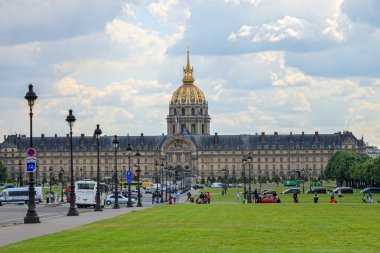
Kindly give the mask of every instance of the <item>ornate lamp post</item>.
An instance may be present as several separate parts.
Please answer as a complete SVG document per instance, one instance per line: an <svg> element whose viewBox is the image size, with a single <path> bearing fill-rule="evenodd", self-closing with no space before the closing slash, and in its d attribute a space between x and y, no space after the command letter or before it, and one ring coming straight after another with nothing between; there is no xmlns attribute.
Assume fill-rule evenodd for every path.
<svg viewBox="0 0 380 253"><path fill-rule="evenodd" d="M64 171L62 167L61 172L61 182L62 186L61 191L61 203L65 202L64 201L63 195L64 193Z"/></svg>
<svg viewBox="0 0 380 253"><path fill-rule="evenodd" d="M116 134L114 137L113 143L114 147L115 160L114 175L115 192L114 190L115 201L114 204L113 209L119 209L120 207L118 201L118 186L117 169L117 151L119 143L119 139L118 141Z"/></svg>
<svg viewBox="0 0 380 253"><path fill-rule="evenodd" d="M94 134L96 136L97 144L97 179L96 198L96 203L94 211L103 211L100 201L100 151L99 138L102 133L101 129L99 128L99 124L97 124L97 128L95 129Z"/></svg>
<svg viewBox="0 0 380 253"><path fill-rule="evenodd" d="M164 171L164 166L162 166L163 164L163 160L161 164L160 163L161 173L161 198L160 203L164 203L163 189L164 179L164 173L163 175Z"/></svg>
<svg viewBox="0 0 380 253"><path fill-rule="evenodd" d="M131 155L132 149L129 143L128 144L127 148L128 160L128 171L130 174L131 170L131 157L130 159ZM133 207L131 199L131 185L132 184L128 183L128 200L126 208L127 207Z"/></svg>
<svg viewBox="0 0 380 253"><path fill-rule="evenodd" d="M242 171L244 187L244 202L248 201L247 200L246 182L245 168L246 164L247 161L246 156L243 156L242 162L243 164L243 168L242 166L243 171Z"/></svg>
<svg viewBox="0 0 380 253"><path fill-rule="evenodd" d="M159 191L158 182L159 182L158 173L158 162L159 161L155 160L155 165L154 163L155 167L156 185L155 195L156 193L156 203L159 203L159 193L158 195Z"/></svg>
<svg viewBox="0 0 380 253"><path fill-rule="evenodd" d="M137 159L137 171L136 169L137 175L137 190L138 196L137 196L138 198L137 207L142 207L141 199L140 184L140 171L141 173L140 166L140 157L139 159L140 155L138 148L137 151L135 155L136 155Z"/></svg>
<svg viewBox="0 0 380 253"><path fill-rule="evenodd" d="M24 218L24 223L40 223L40 222L39 218L35 209L35 194L34 181L34 177L33 172L29 172L29 189L28 193L29 197L28 204L28 210L25 217ZM32 109L34 105L35 100L37 99L37 95L36 94L33 90L33 85L29 83L28 89L29 87L29 91L26 93L25 98L28 102L28 104L30 108L30 114L29 112L30 118L30 148L33 148L32 131L32 120L33 114Z"/></svg>
<svg viewBox="0 0 380 253"><path fill-rule="evenodd" d="M50 167L49 170L49 204L52 204L52 197L53 199L52 192L52 167Z"/></svg>
<svg viewBox="0 0 380 253"><path fill-rule="evenodd" d="M22 164L20 159L19 161L19 165L18 163L19 167L19 175L18 179L19 187L22 187L23 185L22 169Z"/></svg>
<svg viewBox="0 0 380 253"><path fill-rule="evenodd" d="M311 192L311 180L312 174L312 170L313 169L309 168L309 178L310 182L309 189Z"/></svg>
<svg viewBox="0 0 380 253"><path fill-rule="evenodd" d="M68 122L70 129L70 207L67 216L78 216L79 214L76 208L75 201L76 197L75 196L74 174L73 165L73 148L72 129L73 125L76 120L74 114L73 116L72 111L70 108L69 113L68 117L67 115L66 121Z"/></svg>
<svg viewBox="0 0 380 253"><path fill-rule="evenodd" d="M303 195L304 193L304 179L305 181L304 175L305 171L303 167L302 171L302 175L303 181L302 179L303 183Z"/></svg>
<svg viewBox="0 0 380 253"><path fill-rule="evenodd" d="M248 203L252 203L251 187L251 166L252 158L251 154L248 154L247 158L246 158L248 162L248 174L249 186L248 199Z"/></svg>

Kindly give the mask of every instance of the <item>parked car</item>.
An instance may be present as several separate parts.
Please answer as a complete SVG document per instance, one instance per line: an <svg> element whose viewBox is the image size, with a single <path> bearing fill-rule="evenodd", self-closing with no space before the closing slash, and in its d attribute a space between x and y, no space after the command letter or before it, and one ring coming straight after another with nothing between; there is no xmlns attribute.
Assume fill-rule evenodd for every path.
<svg viewBox="0 0 380 253"><path fill-rule="evenodd" d="M342 194L345 193L351 193L352 195L353 191L353 188L349 187L338 187L332 191L335 193L338 193L339 191L340 190Z"/></svg>
<svg viewBox="0 0 380 253"><path fill-rule="evenodd" d="M203 185L197 184L193 186L193 189L197 190L198 189L202 189L205 187Z"/></svg>
<svg viewBox="0 0 380 253"><path fill-rule="evenodd" d="M106 198L105 204L108 205L114 204L115 200L115 196L112 194L113 195L108 195ZM118 195L118 203L121 204L127 204L128 200L128 198L123 196L124 195ZM137 201L133 198L131 198L132 205L133 204L137 203L135 202Z"/></svg>
<svg viewBox="0 0 380 253"><path fill-rule="evenodd" d="M359 192L362 194L369 194L369 193L373 194L380 193L380 188L378 187L370 187L366 188Z"/></svg>
<svg viewBox="0 0 380 253"><path fill-rule="evenodd" d="M287 189L281 192L281 194L292 194L297 193L295 194L300 194L301 190L300 192L300 189L296 188L291 188Z"/></svg>
<svg viewBox="0 0 380 253"><path fill-rule="evenodd" d="M147 194L152 194L153 193L153 189L150 187L146 187L145 192Z"/></svg>
<svg viewBox="0 0 380 253"><path fill-rule="evenodd" d="M278 198L277 194L269 193L265 193L260 199L260 203L281 203L281 201L279 197Z"/></svg>
<svg viewBox="0 0 380 253"><path fill-rule="evenodd" d="M307 191L307 194L322 193L327 193L327 192L326 188L312 188L312 189Z"/></svg>

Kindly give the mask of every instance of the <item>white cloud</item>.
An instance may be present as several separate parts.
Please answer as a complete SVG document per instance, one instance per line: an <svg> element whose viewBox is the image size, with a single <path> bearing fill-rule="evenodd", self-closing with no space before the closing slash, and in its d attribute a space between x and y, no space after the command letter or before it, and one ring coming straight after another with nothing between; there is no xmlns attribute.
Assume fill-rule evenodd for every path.
<svg viewBox="0 0 380 253"><path fill-rule="evenodd" d="M285 16L284 18L280 19L273 23L264 24L257 28L257 32L256 32L252 41L255 42L267 41L272 42L276 42L287 39L296 39L298 40L303 38L307 35L308 29L308 25L306 21L298 18L289 16Z"/></svg>

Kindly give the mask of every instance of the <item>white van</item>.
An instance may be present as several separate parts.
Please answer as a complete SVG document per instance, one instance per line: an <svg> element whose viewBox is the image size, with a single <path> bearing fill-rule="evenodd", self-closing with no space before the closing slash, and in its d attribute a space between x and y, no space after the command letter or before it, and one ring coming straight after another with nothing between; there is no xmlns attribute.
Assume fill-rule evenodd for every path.
<svg viewBox="0 0 380 253"><path fill-rule="evenodd" d="M29 199L29 188L27 187L20 187L18 188L8 188L4 190L0 193L0 203L27 203ZM42 187L35 187L35 201L39 203L43 202L42 201Z"/></svg>
<svg viewBox="0 0 380 253"><path fill-rule="evenodd" d="M220 188L224 185L222 184L224 183L216 182L212 184L211 187L212 188Z"/></svg>

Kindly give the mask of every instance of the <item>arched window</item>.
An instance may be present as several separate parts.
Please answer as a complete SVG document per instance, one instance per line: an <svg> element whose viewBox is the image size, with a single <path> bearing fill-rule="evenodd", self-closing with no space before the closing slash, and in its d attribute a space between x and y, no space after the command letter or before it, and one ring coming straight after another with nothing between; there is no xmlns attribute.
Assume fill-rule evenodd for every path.
<svg viewBox="0 0 380 253"><path fill-rule="evenodd" d="M191 108L191 115L195 115L195 109L193 108Z"/></svg>
<svg viewBox="0 0 380 253"><path fill-rule="evenodd" d="M185 108L182 108L182 115L185 115Z"/></svg>
<svg viewBox="0 0 380 253"><path fill-rule="evenodd" d="M173 114L176 115L177 113L176 108L173 109Z"/></svg>
<svg viewBox="0 0 380 253"><path fill-rule="evenodd" d="M200 108L199 113L201 115L203 115L203 108Z"/></svg>

